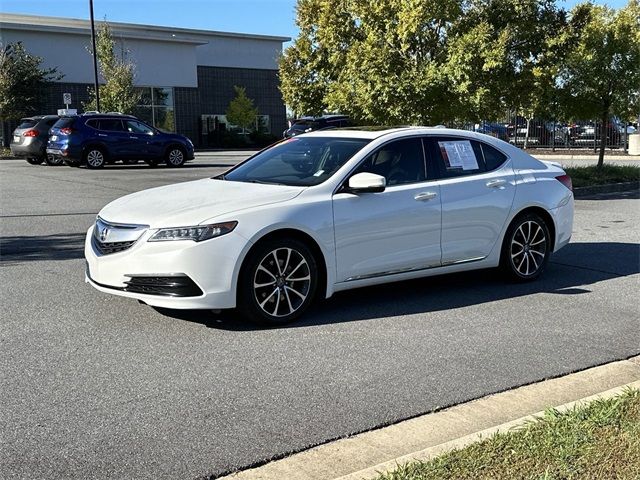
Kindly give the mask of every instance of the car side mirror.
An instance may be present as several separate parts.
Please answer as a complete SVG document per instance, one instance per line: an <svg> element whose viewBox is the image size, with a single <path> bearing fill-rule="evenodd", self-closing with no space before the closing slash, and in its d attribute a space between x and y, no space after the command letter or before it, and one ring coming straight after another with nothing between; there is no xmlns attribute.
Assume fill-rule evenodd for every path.
<svg viewBox="0 0 640 480"><path fill-rule="evenodd" d="M364 172L353 175L348 181L347 188L350 193L376 193L383 192L386 187L386 180L383 176L367 172Z"/></svg>

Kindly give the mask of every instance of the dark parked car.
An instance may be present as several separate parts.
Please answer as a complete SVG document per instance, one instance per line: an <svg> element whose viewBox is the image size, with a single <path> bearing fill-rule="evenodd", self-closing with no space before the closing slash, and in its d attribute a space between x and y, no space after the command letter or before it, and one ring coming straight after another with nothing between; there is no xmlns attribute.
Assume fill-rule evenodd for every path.
<svg viewBox="0 0 640 480"><path fill-rule="evenodd" d="M59 118L57 115L40 115L21 119L18 126L13 132L10 147L12 154L17 157L24 158L31 164L35 165L40 164L45 161L50 165L59 165L62 163L61 159L52 158L47 158L46 149L50 129Z"/></svg>
<svg viewBox="0 0 640 480"><path fill-rule="evenodd" d="M547 122L535 119L530 121L528 131L526 118L518 117L515 123L507 125L507 133L509 138L509 142L519 147L524 146L526 138L527 146L535 147L538 146L550 146L554 145L559 146L567 144L568 140L568 132L566 127L560 124L553 124L553 122Z"/></svg>
<svg viewBox="0 0 640 480"><path fill-rule="evenodd" d="M127 163L142 160L154 167L163 162L169 167L177 167L194 158L194 149L191 140L182 135L162 131L146 124L133 116L113 113L103 114L87 113L79 115L61 117L51 129L50 136L46 151L48 155L62 158L65 164L72 166L79 166L84 164L89 168L100 168L109 163L113 163L119 160Z"/></svg>
<svg viewBox="0 0 640 480"><path fill-rule="evenodd" d="M509 139L506 126L498 123L492 122L483 122L472 126L471 130L498 138L504 141L509 141Z"/></svg>
<svg viewBox="0 0 640 480"><path fill-rule="evenodd" d="M352 123L347 115L325 115L318 117L301 117L290 122L290 128L289 128L283 132L283 138L289 138L304 133L312 131L333 128L351 127Z"/></svg>

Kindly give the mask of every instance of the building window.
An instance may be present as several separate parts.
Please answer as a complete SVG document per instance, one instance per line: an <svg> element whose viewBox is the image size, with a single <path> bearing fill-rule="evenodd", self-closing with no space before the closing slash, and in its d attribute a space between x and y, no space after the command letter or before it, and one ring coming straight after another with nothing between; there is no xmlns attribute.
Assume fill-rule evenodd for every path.
<svg viewBox="0 0 640 480"><path fill-rule="evenodd" d="M171 132L175 131L174 99L173 88L155 87L139 87L137 88L141 95L140 103L136 108L134 114L141 120L157 128Z"/></svg>

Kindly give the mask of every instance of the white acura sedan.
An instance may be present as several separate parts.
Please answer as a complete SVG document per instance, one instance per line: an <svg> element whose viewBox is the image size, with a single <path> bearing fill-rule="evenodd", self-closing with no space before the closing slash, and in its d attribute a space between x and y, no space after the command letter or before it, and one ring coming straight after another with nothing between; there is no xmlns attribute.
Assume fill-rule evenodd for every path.
<svg viewBox="0 0 640 480"><path fill-rule="evenodd" d="M149 305L177 309L237 309L250 319L265 324L282 324L296 319L318 298L328 298L336 291L433 275L499 266L515 281L533 280L541 274L551 254L570 242L574 207L571 180L557 164L539 161L519 149L493 137L466 131L438 128L412 127L388 129L350 129L319 131L290 138L264 150L217 177L156 188L125 196L103 207L86 237L85 251L87 262L86 281L102 292L135 298Z"/></svg>

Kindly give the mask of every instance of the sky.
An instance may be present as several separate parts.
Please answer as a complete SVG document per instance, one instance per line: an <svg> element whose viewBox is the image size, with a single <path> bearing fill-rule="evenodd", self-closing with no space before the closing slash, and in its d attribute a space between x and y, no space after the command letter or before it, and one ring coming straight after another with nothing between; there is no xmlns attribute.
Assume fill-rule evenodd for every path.
<svg viewBox="0 0 640 480"><path fill-rule="evenodd" d="M274 35L295 38L297 34L295 22L295 8L296 0L93 0L95 18L100 21L106 17L108 21L146 24L234 32ZM0 13L17 13L85 19L89 18L89 0L0 0ZM614 8L620 8L626 4L626 0L598 0L593 3L605 3ZM568 9L572 7L578 0L558 0L558 5Z"/></svg>

